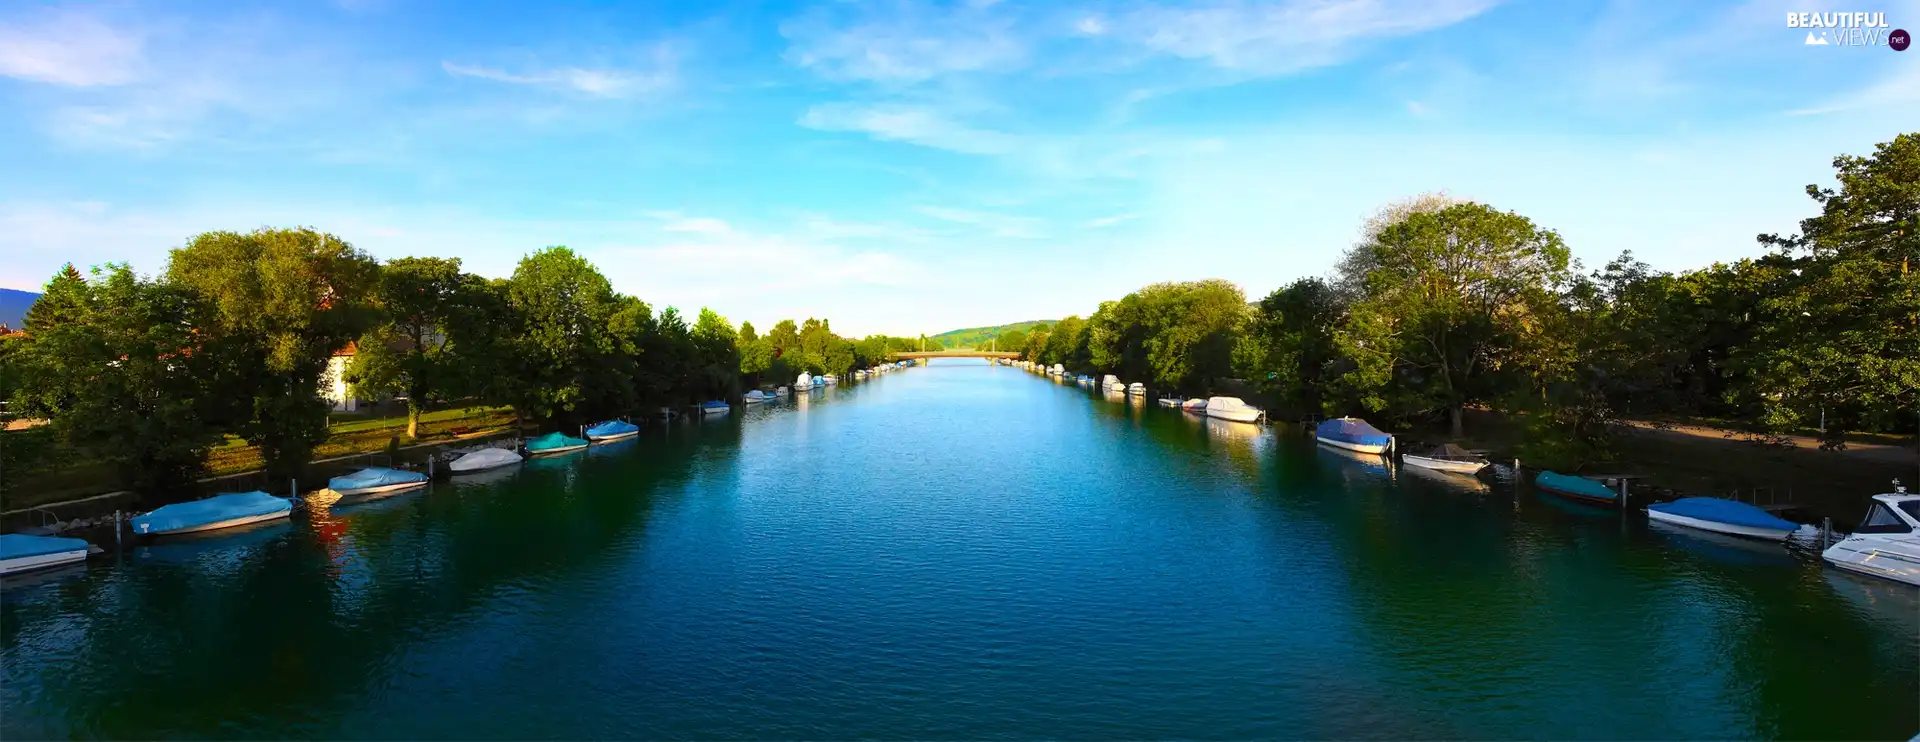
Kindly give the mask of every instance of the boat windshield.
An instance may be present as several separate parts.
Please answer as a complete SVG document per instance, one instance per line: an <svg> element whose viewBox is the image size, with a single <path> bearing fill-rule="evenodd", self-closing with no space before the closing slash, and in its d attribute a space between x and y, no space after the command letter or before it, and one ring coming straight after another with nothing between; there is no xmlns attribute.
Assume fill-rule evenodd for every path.
<svg viewBox="0 0 1920 742"><path fill-rule="evenodd" d="M1855 532L1863 534L1903 534L1911 532L1911 527L1885 504L1876 502L1872 507Z"/></svg>
<svg viewBox="0 0 1920 742"><path fill-rule="evenodd" d="M1920 500L1907 500L1898 504L1898 507L1914 520L1920 521Z"/></svg>

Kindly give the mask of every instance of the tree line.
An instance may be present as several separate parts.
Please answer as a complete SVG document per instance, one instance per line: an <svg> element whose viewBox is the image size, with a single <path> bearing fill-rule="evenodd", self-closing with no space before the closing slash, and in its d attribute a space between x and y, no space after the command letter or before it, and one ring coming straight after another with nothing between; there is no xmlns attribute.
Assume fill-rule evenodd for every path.
<svg viewBox="0 0 1920 742"><path fill-rule="evenodd" d="M457 258L405 257L381 263L332 234L303 228L206 233L171 251L164 272L144 277L124 263L98 267L86 275L69 264L52 278L25 318L24 332L0 336L0 395L11 417L47 419L53 447L3 446L0 467L18 473L80 458L109 462L125 488L155 493L189 484L204 473L208 452L232 433L258 447L269 476L296 476L328 434L330 403L320 396L333 356L351 346L355 351L343 379L360 398L392 395L407 404L409 437L416 437L422 413L452 406L507 406L525 421L560 428L710 399L736 399L746 387L790 383L800 373L842 375L883 362L889 352L939 346L927 339L873 335L857 341L834 334L825 319L781 320L763 335L705 308L690 322L674 306L658 310L636 297L618 293L593 264L564 246L526 254L508 279L490 279L466 272Z"/></svg>
<svg viewBox="0 0 1920 742"><path fill-rule="evenodd" d="M1388 205L1364 224L1358 239L1329 276L1300 279L1249 305L1238 287L1221 280L1155 284L1101 305L1088 318L1070 317L1001 344L1039 363L1142 381L1170 391L1203 394L1242 380L1285 415L1357 414L1445 423L1456 437L1465 434L1464 410L1478 407L1525 416L1532 444L1565 458L1604 456L1613 422L1624 416L1699 416L1733 421L1767 432L1817 427L1832 446L1850 431L1911 431L1920 412L1920 134L1902 134L1867 156L1842 155L1833 161L1838 188L1805 187L1818 209L1794 235L1759 234L1763 256L1679 273L1656 271L1626 251L1597 271L1581 268L1557 232L1515 213L1434 193Z"/></svg>

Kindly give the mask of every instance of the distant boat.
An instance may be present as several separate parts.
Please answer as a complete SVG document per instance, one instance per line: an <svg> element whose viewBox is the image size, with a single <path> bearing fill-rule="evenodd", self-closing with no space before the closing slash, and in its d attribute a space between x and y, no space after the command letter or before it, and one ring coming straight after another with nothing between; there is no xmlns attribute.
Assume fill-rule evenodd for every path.
<svg viewBox="0 0 1920 742"><path fill-rule="evenodd" d="M1050 375L1057 376L1064 376L1065 372L1064 366L1061 364L1054 364L1049 370Z"/></svg>
<svg viewBox="0 0 1920 742"><path fill-rule="evenodd" d="M827 375L823 377L825 385L837 385L838 381L838 377L834 375Z"/></svg>
<svg viewBox="0 0 1920 742"><path fill-rule="evenodd" d="M1846 538L1828 547L1823 553L1823 559L1834 566L1851 572L1883 578L1920 587L1920 533L1920 495L1909 494L1895 481L1895 493L1874 495L1874 502L1858 527Z"/></svg>
<svg viewBox="0 0 1920 742"><path fill-rule="evenodd" d="M1205 407L1206 415L1211 418L1223 419L1236 422L1245 422L1249 423L1258 421L1264 412L1258 408L1247 405L1239 397L1217 396L1207 399Z"/></svg>
<svg viewBox="0 0 1920 742"><path fill-rule="evenodd" d="M1108 391L1124 393L1127 391L1127 385L1122 382L1116 380L1106 384L1103 388Z"/></svg>
<svg viewBox="0 0 1920 742"><path fill-rule="evenodd" d="M1127 391L1130 396L1144 396L1146 393L1146 388L1142 382L1135 382L1127 386Z"/></svg>
<svg viewBox="0 0 1920 742"><path fill-rule="evenodd" d="M790 387L784 386L776 387L774 394L778 397L786 397L791 395L791 391Z"/></svg>
<svg viewBox="0 0 1920 742"><path fill-rule="evenodd" d="M1157 401L1160 406L1172 408L1180 408L1185 401L1177 398L1159 398Z"/></svg>
<svg viewBox="0 0 1920 742"><path fill-rule="evenodd" d="M1542 471L1536 477L1535 484L1547 492L1582 502L1617 505L1618 501L1618 493L1604 484L1584 477L1565 475L1550 471Z"/></svg>
<svg viewBox="0 0 1920 742"><path fill-rule="evenodd" d="M590 444L587 440L570 436L558 432L554 432L526 441L525 448L529 457L564 454L585 449Z"/></svg>
<svg viewBox="0 0 1920 742"><path fill-rule="evenodd" d="M1189 399L1182 403L1182 409L1188 412L1203 414L1207 408L1208 404L1208 400L1201 398Z"/></svg>
<svg viewBox="0 0 1920 742"><path fill-rule="evenodd" d="M1435 470L1468 474L1474 474L1490 464L1488 460L1464 448L1449 443L1419 454L1403 454L1402 458L1408 465Z"/></svg>
<svg viewBox="0 0 1920 742"><path fill-rule="evenodd" d="M327 487L343 497L355 497L388 494L399 491L428 485L428 478L424 473L381 467L371 467L347 476L331 478Z"/></svg>
<svg viewBox="0 0 1920 742"><path fill-rule="evenodd" d="M157 535L187 533L232 527L289 517L292 507L291 499L273 496L261 491L222 494L196 501L166 505L131 519L132 529L136 534Z"/></svg>
<svg viewBox="0 0 1920 742"><path fill-rule="evenodd" d="M10 574L38 569L49 568L84 561L94 548L85 539L17 534L0 534L0 574Z"/></svg>
<svg viewBox="0 0 1920 742"><path fill-rule="evenodd" d="M1346 417L1322 421L1316 428L1316 440L1322 444L1368 454L1384 454L1392 445L1394 437L1375 428L1362 419Z"/></svg>
<svg viewBox="0 0 1920 742"><path fill-rule="evenodd" d="M802 372L797 378L792 388L797 391L805 391L810 390L813 386L813 381L810 374Z"/></svg>
<svg viewBox="0 0 1920 742"><path fill-rule="evenodd" d="M730 405L724 401L716 400L713 400L702 403L701 407L703 415L717 415L729 413L731 409Z"/></svg>
<svg viewBox="0 0 1920 742"><path fill-rule="evenodd" d="M636 436L640 433L638 426L624 420L609 420L587 427L584 431L585 436L591 443L605 443Z"/></svg>
<svg viewBox="0 0 1920 742"><path fill-rule="evenodd" d="M770 401L776 398L774 395L755 389L747 392L742 398L744 404L758 404Z"/></svg>
<svg viewBox="0 0 1920 742"><path fill-rule="evenodd" d="M523 457L516 452L507 449L490 447L467 452L448 464L449 470L456 474L464 474L490 470L512 465L523 461Z"/></svg>
<svg viewBox="0 0 1920 742"><path fill-rule="evenodd" d="M1775 541L1783 541L1790 535L1800 529L1800 525L1777 517L1756 506L1728 499L1707 497L1688 497L1672 501L1652 504L1645 508L1650 520L1716 533Z"/></svg>

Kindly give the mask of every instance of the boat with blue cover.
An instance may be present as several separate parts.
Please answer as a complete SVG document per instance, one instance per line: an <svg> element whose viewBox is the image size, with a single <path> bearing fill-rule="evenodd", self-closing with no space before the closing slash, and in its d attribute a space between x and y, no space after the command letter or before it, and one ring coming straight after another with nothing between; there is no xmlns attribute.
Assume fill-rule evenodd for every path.
<svg viewBox="0 0 1920 742"><path fill-rule="evenodd" d="M1724 498L1688 497L1672 501L1652 504L1646 508L1650 520L1723 534L1774 541L1783 541L1800 528L1799 524L1779 518L1756 506Z"/></svg>
<svg viewBox="0 0 1920 742"><path fill-rule="evenodd" d="M1542 471L1536 476L1535 484L1543 490L1563 497L1585 502L1613 505L1618 503L1618 493L1604 484L1587 478L1561 474L1550 471Z"/></svg>
<svg viewBox="0 0 1920 742"><path fill-rule="evenodd" d="M585 436L591 443L604 443L636 436L639 430L638 425L622 420L609 420L589 426L584 430Z"/></svg>
<svg viewBox="0 0 1920 742"><path fill-rule="evenodd" d="M399 491L428 485L428 478L424 473L381 467L372 467L341 477L329 479L328 488L343 497L357 497L388 494Z"/></svg>
<svg viewBox="0 0 1920 742"><path fill-rule="evenodd" d="M558 432L554 432L526 441L525 447L529 456L544 456L562 454L585 449L590 444L587 440L570 436Z"/></svg>
<svg viewBox="0 0 1920 742"><path fill-rule="evenodd" d="M1315 436L1319 443L1360 453L1375 454L1385 454L1393 445L1393 436L1377 429L1361 418L1342 417L1323 421L1316 426Z"/></svg>
<svg viewBox="0 0 1920 742"><path fill-rule="evenodd" d="M64 565L83 561L97 548L82 539L21 534L0 534L0 574L9 574Z"/></svg>
<svg viewBox="0 0 1920 742"><path fill-rule="evenodd" d="M701 408L703 415L719 415L729 413L731 409L730 405L724 401L718 400L712 400L702 403Z"/></svg>
<svg viewBox="0 0 1920 742"><path fill-rule="evenodd" d="M290 517L293 502L287 498L276 497L261 491L222 494L201 500L167 505L131 519L132 529L136 534L155 535L190 533L245 525Z"/></svg>

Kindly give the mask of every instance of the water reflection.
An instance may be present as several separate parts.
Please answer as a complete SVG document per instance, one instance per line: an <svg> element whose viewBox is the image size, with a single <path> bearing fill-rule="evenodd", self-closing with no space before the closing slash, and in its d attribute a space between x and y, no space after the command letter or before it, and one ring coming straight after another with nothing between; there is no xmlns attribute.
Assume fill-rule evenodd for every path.
<svg viewBox="0 0 1920 742"><path fill-rule="evenodd" d="M1671 544L1690 553L1722 564L1754 566L1796 566L1799 562L1779 542L1745 538L1713 533L1662 522L1649 520L1647 524L1649 530L1662 536Z"/></svg>

